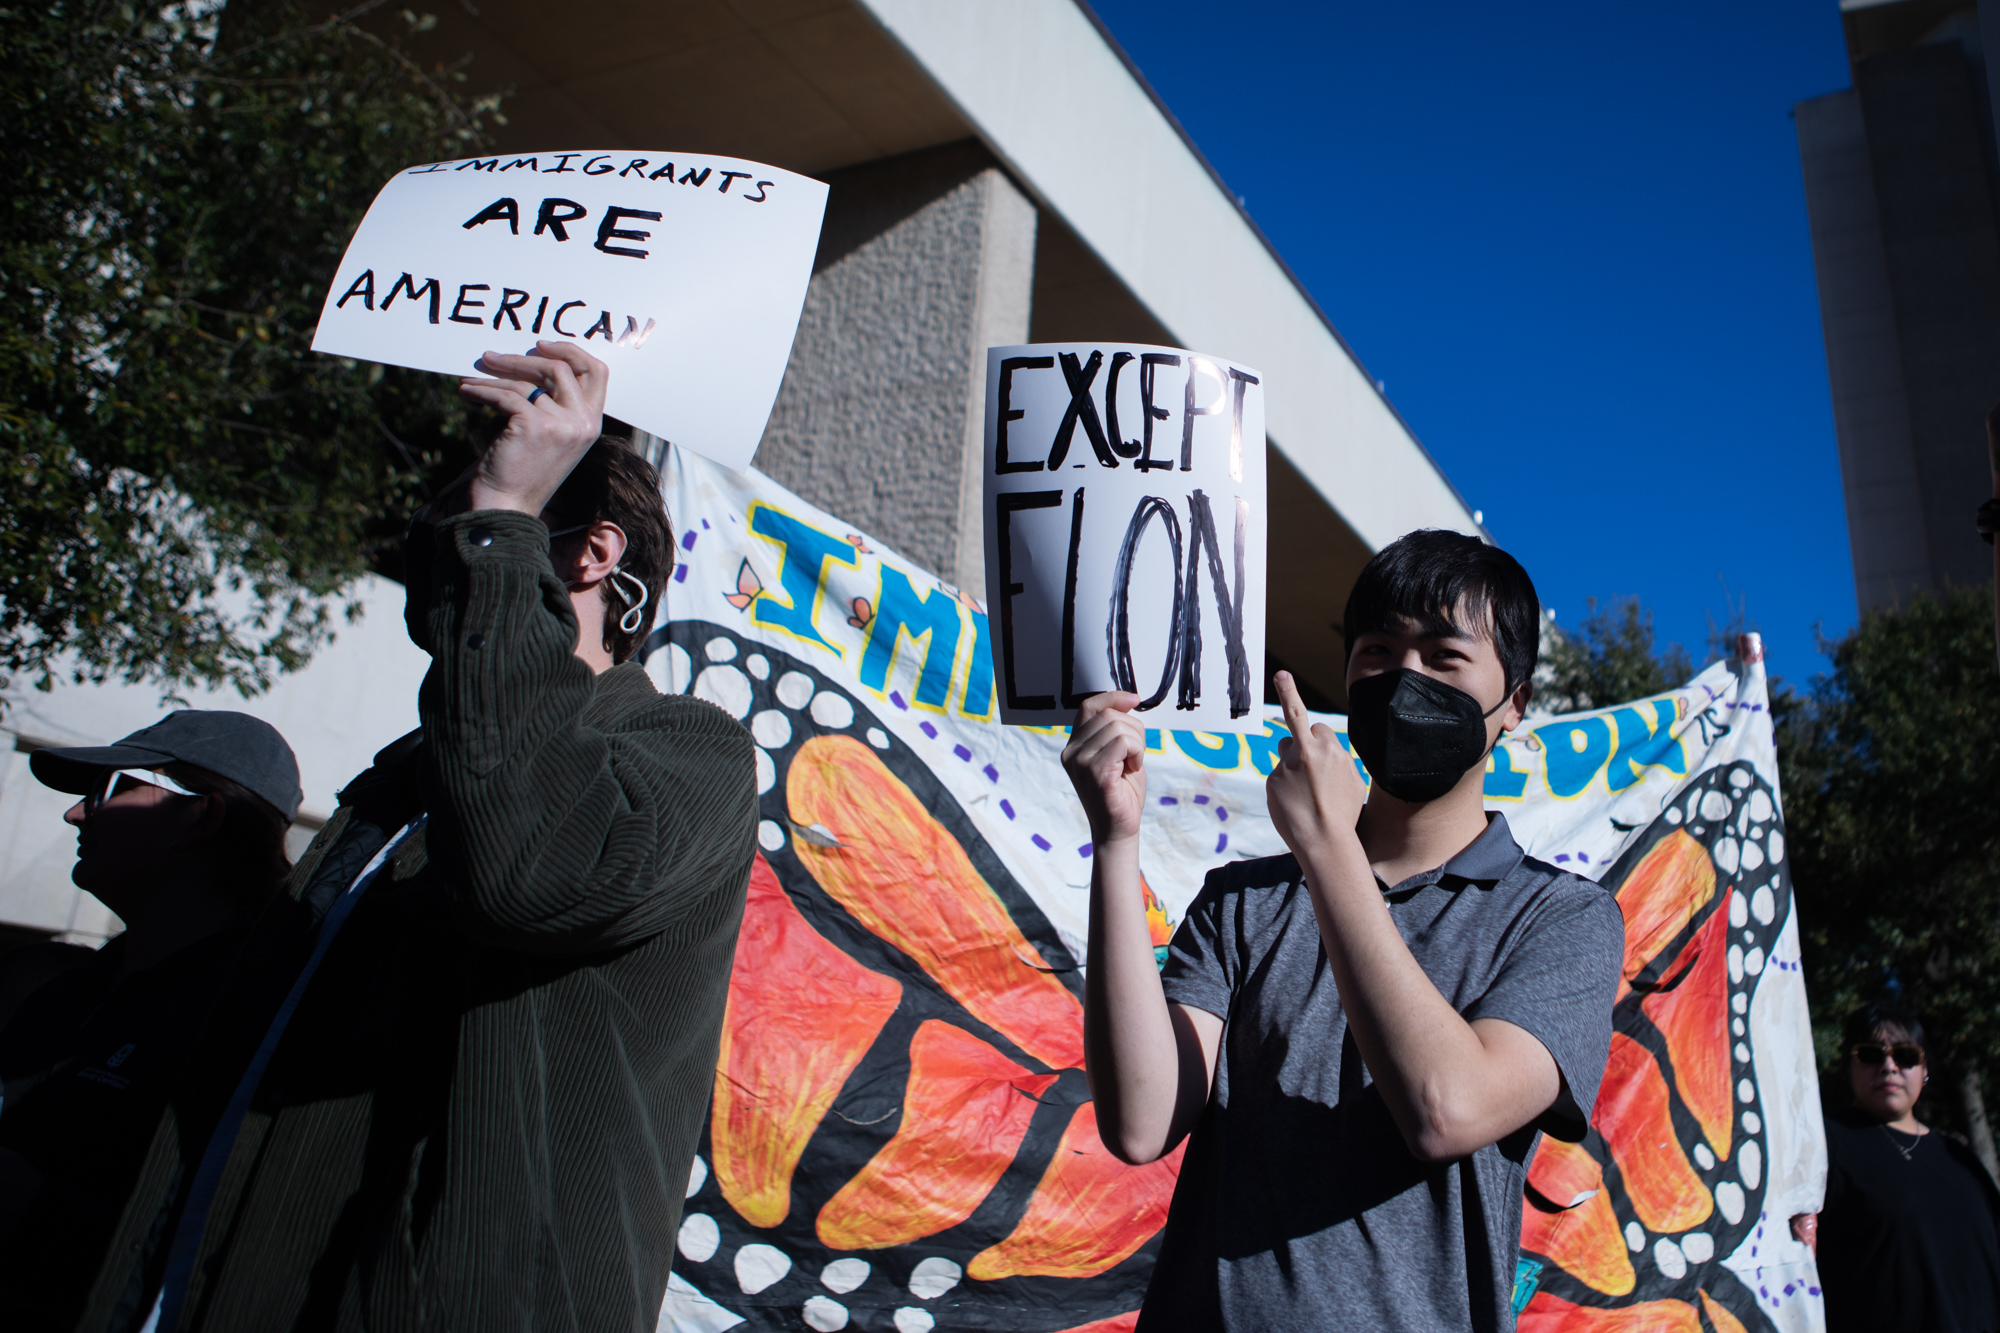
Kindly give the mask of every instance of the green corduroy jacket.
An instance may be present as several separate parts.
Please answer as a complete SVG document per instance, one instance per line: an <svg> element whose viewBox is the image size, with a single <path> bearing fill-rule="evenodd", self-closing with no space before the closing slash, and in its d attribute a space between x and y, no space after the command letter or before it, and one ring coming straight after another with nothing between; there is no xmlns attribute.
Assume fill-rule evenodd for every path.
<svg viewBox="0 0 2000 1333"><path fill-rule="evenodd" d="M430 816L353 908L292 1018L228 1158L180 1325L181 1333L271 1333L291 1329L652 1331L658 1318L691 1161L707 1104L756 833L753 745L741 725L706 702L658 693L636 662L596 675L572 654L578 630L566 590L551 571L544 525L523 515L476 511L439 524L418 637L434 656L418 700L422 731L391 746L353 784L249 939L161 1123L79 1327L92 1333L128 1333L152 1308L187 1184L217 1118L308 954L320 919L383 842L421 810Z"/></svg>

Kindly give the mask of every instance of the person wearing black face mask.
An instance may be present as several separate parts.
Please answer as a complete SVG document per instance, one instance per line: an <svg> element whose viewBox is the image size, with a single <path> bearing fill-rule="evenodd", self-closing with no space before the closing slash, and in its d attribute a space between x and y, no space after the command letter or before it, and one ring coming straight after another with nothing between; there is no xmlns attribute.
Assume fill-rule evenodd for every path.
<svg viewBox="0 0 2000 1333"><path fill-rule="evenodd" d="M1290 733L1266 788L1272 819L1292 853L1213 870L1156 972L1138 879L1145 740L1134 694L1097 694L1081 708L1063 760L1091 823L1095 847L1086 996L1086 1061L1105 1144L1126 1162L1151 1162L1190 1139L1139 1332L1231 1326L1510 1330L1523 1181L1540 1133L1583 1139L1606 1058L1624 938L1617 902L1599 886L1524 855L1501 816L1483 810L1484 761L1529 703L1541 612L1530 579L1511 557L1469 535L1423 530L1386 547L1362 572L1345 610L1351 740L1373 780L1367 788L1331 729L1311 723L1288 673L1276 678Z"/></svg>

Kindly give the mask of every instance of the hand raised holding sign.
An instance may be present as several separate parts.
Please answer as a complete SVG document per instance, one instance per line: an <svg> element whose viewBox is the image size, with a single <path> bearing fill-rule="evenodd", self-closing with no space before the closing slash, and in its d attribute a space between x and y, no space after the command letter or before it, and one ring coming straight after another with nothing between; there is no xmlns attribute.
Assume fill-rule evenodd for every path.
<svg viewBox="0 0 2000 1333"><path fill-rule="evenodd" d="M1084 808L1094 842L1102 844L1138 837L1146 792L1144 725L1130 710L1141 701L1137 693L1110 691L1093 695L1082 703L1070 738L1061 760Z"/></svg>
<svg viewBox="0 0 2000 1333"><path fill-rule="evenodd" d="M538 516L585 451L600 437L610 373L604 364L571 342L539 341L533 354L521 356L489 352L480 359L479 368L503 378L461 380L461 396L506 411L509 421L476 466L468 497L474 509L509 509Z"/></svg>
<svg viewBox="0 0 2000 1333"><path fill-rule="evenodd" d="M1367 792L1352 759L1339 742L1336 731L1324 724L1312 722L1289 672L1280 671L1275 676L1285 723L1292 734L1279 743L1280 762L1273 768L1266 785L1268 807L1274 825L1290 850L1305 863L1313 852L1343 835L1352 841Z"/></svg>

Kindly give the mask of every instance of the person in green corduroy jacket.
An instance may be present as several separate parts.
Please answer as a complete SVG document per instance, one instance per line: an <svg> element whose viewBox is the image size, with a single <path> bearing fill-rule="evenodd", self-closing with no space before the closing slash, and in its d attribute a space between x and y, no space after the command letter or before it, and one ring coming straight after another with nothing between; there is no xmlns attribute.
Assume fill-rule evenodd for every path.
<svg viewBox="0 0 2000 1333"><path fill-rule="evenodd" d="M464 482L413 525L406 556L409 632L434 659L418 696L421 730L392 744L341 793L341 803L254 932L175 1091L78 1326L96 1332L264 1333L288 1329L653 1331L665 1290L684 1191L707 1104L755 839L757 794L751 738L731 716L689 696L661 696L632 654L645 638L672 568L672 537L654 471L619 441L600 439L607 368L571 343L542 342L530 356L488 354L462 394L506 413L506 426Z"/></svg>

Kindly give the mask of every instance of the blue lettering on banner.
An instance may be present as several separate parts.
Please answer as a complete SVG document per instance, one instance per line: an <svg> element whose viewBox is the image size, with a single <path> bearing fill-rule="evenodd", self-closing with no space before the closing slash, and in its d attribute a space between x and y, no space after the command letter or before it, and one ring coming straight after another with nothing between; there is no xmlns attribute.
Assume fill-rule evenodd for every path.
<svg viewBox="0 0 2000 1333"><path fill-rule="evenodd" d="M1513 768L1511 754L1504 744L1497 746L1488 757L1482 795L1490 799L1519 800L1523 798L1528 778L1527 774Z"/></svg>
<svg viewBox="0 0 2000 1333"><path fill-rule="evenodd" d="M1645 767L1660 766L1677 775L1685 775L1687 768L1685 752L1679 739L1673 734L1672 725L1677 720L1677 703L1672 698L1652 701L1656 722L1650 725L1639 708L1620 708L1612 714L1618 737L1618 745L1611 759L1607 779L1609 790L1616 793L1641 780Z"/></svg>
<svg viewBox="0 0 2000 1333"><path fill-rule="evenodd" d="M752 502L749 525L752 532L779 545L778 580L789 601L780 603L768 588L754 601L754 621L842 656L841 650L818 633L815 623L825 585L824 566L829 559L858 567L855 546L760 502Z"/></svg>
<svg viewBox="0 0 2000 1333"><path fill-rule="evenodd" d="M913 703L940 713L945 710L962 630L957 599L938 589L920 597L907 576L885 563L879 565L880 579L874 617L859 671L860 683L880 695L885 692L899 642L906 637L918 657Z"/></svg>
<svg viewBox="0 0 2000 1333"><path fill-rule="evenodd" d="M1550 791L1557 797L1567 799L1580 795L1609 761L1612 749L1611 729L1605 718L1588 716L1561 720L1538 727L1533 734L1544 749L1546 778Z"/></svg>
<svg viewBox="0 0 2000 1333"><path fill-rule="evenodd" d="M1177 730L1172 733L1176 745L1185 756L1203 767L1222 770L1233 770L1240 766L1241 741L1234 733L1210 733L1187 730Z"/></svg>
<svg viewBox="0 0 2000 1333"><path fill-rule="evenodd" d="M989 617L976 611L971 613L975 635L972 651L969 657L967 679L960 710L969 717L985 718L992 714L995 676L989 641Z"/></svg>

